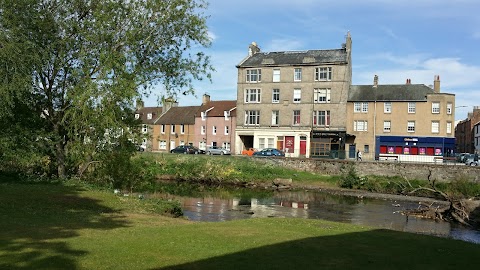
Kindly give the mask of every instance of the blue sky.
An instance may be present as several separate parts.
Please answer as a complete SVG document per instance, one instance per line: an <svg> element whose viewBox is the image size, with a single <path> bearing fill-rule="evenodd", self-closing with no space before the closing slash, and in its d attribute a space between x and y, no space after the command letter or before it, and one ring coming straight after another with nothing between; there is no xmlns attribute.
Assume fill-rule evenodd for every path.
<svg viewBox="0 0 480 270"><path fill-rule="evenodd" d="M196 96L179 97L179 106L200 105L202 95L207 92L213 100L236 100L237 71L236 67L247 55L249 45L253 40L259 45L262 51L278 51L340 48L345 39L346 32L350 31L352 39L353 84L372 84L374 75L379 75L379 84L403 84L409 77L413 84L433 85L434 74L440 76L442 92L452 93L456 95L456 106L468 106L456 108L456 119L464 119L473 106L480 105L480 15L480 0L425 0L403 1L367 0L339 0L335 1L313 0L244 0L240 1L226 0L211 0L206 14L210 16L208 23L212 46L204 51L212 57L212 63L216 71L212 75L212 82L195 82ZM158 101L154 95L145 101L147 106L156 106Z"/></svg>

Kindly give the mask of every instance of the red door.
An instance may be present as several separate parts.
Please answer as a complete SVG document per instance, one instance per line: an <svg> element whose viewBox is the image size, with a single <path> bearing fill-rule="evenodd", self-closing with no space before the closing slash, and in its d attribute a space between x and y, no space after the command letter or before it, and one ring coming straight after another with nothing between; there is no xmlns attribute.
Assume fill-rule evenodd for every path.
<svg viewBox="0 0 480 270"><path fill-rule="evenodd" d="M306 140L301 140L300 143L300 155L306 155L306 144L307 146Z"/></svg>

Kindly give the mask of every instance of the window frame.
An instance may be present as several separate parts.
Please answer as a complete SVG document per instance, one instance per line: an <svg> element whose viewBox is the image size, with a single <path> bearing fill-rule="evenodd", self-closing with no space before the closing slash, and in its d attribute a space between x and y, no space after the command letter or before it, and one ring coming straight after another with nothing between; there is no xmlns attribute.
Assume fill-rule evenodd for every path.
<svg viewBox="0 0 480 270"><path fill-rule="evenodd" d="M412 133L414 133L416 130L415 124L416 125L415 121L407 121L407 132ZM413 124L413 125L410 124L414 123Z"/></svg>
<svg viewBox="0 0 480 270"><path fill-rule="evenodd" d="M366 120L354 120L354 131L361 132L367 132L368 130L368 121Z"/></svg>
<svg viewBox="0 0 480 270"><path fill-rule="evenodd" d="M416 113L416 102L408 102L407 112L410 114L412 114Z"/></svg>
<svg viewBox="0 0 480 270"><path fill-rule="evenodd" d="M272 90L272 103L280 103L280 89L276 88Z"/></svg>
<svg viewBox="0 0 480 270"><path fill-rule="evenodd" d="M384 102L384 113L390 114L391 112L392 114L392 102Z"/></svg>
<svg viewBox="0 0 480 270"><path fill-rule="evenodd" d="M245 113L244 125L247 126L259 126L260 124L260 110L246 110ZM251 121L252 120L254 121Z"/></svg>
<svg viewBox="0 0 480 270"><path fill-rule="evenodd" d="M293 110L293 118L292 125L295 126L299 126L301 123L301 111L299 110Z"/></svg>
<svg viewBox="0 0 480 270"><path fill-rule="evenodd" d="M453 111L453 104L449 102L447 104L446 111L448 115L451 115Z"/></svg>
<svg viewBox="0 0 480 270"><path fill-rule="evenodd" d="M272 110L272 118L271 125L274 126L279 126L279 110Z"/></svg>
<svg viewBox="0 0 480 270"><path fill-rule="evenodd" d="M320 127L329 127L331 123L331 115L329 110L316 110L318 111L313 111L313 126Z"/></svg>
<svg viewBox="0 0 480 270"><path fill-rule="evenodd" d="M314 103L330 103L331 99L331 88L315 88L314 91Z"/></svg>
<svg viewBox="0 0 480 270"><path fill-rule="evenodd" d="M432 102L432 114L440 114L440 102Z"/></svg>
<svg viewBox="0 0 480 270"><path fill-rule="evenodd" d="M302 80L302 68L294 68L294 77L293 81L296 82L301 82Z"/></svg>
<svg viewBox="0 0 480 270"><path fill-rule="evenodd" d="M281 72L279 68L274 68L272 72L272 82L280 82L281 80Z"/></svg>
<svg viewBox="0 0 480 270"><path fill-rule="evenodd" d="M261 82L261 73L262 73L260 68L253 68L251 69L246 69L246 82L249 83L257 83Z"/></svg>
<svg viewBox="0 0 480 270"><path fill-rule="evenodd" d="M439 133L440 133L440 122L438 121L432 121L431 124L431 132L436 134ZM436 132L434 129L434 124L437 124L435 125L436 127Z"/></svg>
<svg viewBox="0 0 480 270"><path fill-rule="evenodd" d="M315 68L314 81L331 81L332 79L332 67L317 67Z"/></svg>
<svg viewBox="0 0 480 270"><path fill-rule="evenodd" d="M295 88L293 94L293 103L301 103L301 92L302 92L300 88Z"/></svg>
<svg viewBox="0 0 480 270"><path fill-rule="evenodd" d="M383 123L383 132L386 133L391 133L391 121L389 120L384 120Z"/></svg>
<svg viewBox="0 0 480 270"><path fill-rule="evenodd" d="M259 88L246 88L244 94L245 94L244 98L244 102L247 103L261 103L261 89ZM254 97L256 98L253 98Z"/></svg>

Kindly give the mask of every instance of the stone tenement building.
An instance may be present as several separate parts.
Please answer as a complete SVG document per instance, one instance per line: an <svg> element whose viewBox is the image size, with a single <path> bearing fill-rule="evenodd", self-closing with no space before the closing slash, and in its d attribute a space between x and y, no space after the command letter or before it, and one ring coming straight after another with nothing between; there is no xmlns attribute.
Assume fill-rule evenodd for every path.
<svg viewBox="0 0 480 270"><path fill-rule="evenodd" d="M248 55L237 67L238 71L237 86L237 117L235 143L235 151L238 155L244 149L252 147L260 149L270 147L283 149L287 156L296 157L300 156L309 157L321 156L327 153L345 149L347 119L346 118L346 108L347 98L352 76L351 52L352 42L349 32L346 41L340 49L272 52L262 52L255 42L250 45Z"/></svg>
<svg viewBox="0 0 480 270"><path fill-rule="evenodd" d="M455 94L440 93L440 78L437 74L434 78L434 88L421 84L412 84L408 78L406 84L390 85L384 85L378 84L378 77L375 76L373 85L352 85L350 89L347 108L347 133L353 135L348 138L347 144L349 151L349 157L354 159L356 150L364 152L363 158L371 159L377 158L402 160L404 158L409 161L435 162L435 157L454 155L455 143L453 129L454 120Z"/></svg>
<svg viewBox="0 0 480 270"><path fill-rule="evenodd" d="M455 130L455 134L457 146L456 151L459 153L480 153L480 106L474 106L473 111L468 113L467 118L461 121L456 125Z"/></svg>

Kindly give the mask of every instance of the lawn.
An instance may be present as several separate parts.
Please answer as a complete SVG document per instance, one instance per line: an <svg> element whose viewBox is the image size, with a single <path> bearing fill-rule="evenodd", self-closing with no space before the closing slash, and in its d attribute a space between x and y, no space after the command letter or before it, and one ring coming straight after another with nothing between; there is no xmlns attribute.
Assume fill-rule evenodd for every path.
<svg viewBox="0 0 480 270"><path fill-rule="evenodd" d="M0 189L0 269L423 269L469 269L475 266L480 250L480 245L454 240L317 220L277 218L252 219L213 223L193 222L180 218L171 218L152 213L140 207L137 198L116 196L113 192L94 190L74 185L32 184L2 183Z"/></svg>

